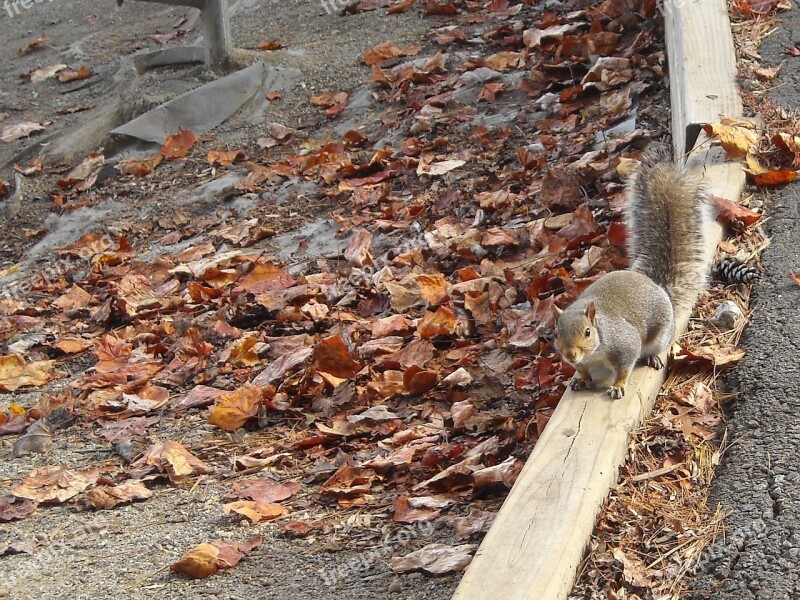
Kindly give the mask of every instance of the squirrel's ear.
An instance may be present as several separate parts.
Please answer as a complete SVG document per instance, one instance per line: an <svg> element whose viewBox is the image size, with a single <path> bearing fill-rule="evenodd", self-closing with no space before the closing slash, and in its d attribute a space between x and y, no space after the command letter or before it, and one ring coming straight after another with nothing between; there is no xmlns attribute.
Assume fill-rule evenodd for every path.
<svg viewBox="0 0 800 600"><path fill-rule="evenodd" d="M594 325L595 321L596 311L596 305L594 300L587 305L585 313L590 322Z"/></svg>
<svg viewBox="0 0 800 600"><path fill-rule="evenodd" d="M559 318L560 318L564 311L558 307L554 304L552 306L552 310L554 317L556 321L557 322Z"/></svg>

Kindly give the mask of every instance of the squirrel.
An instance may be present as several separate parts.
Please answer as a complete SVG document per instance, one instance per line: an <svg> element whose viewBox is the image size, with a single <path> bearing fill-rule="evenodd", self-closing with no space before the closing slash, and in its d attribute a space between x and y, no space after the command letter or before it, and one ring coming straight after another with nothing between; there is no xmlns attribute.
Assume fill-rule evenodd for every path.
<svg viewBox="0 0 800 600"><path fill-rule="evenodd" d="M673 164L663 152L647 152L628 183L625 213L628 230L628 254L631 264L626 270L607 273L594 282L564 311L553 305L556 327L555 347L564 360L576 369L571 385L574 390L587 389L604 374L611 373L610 398L623 398L630 374L638 360L655 369L664 368L660 355L669 348L675 335L675 311L692 307L698 294L705 288L704 244L706 223L710 220L710 208L702 193L697 178Z"/></svg>

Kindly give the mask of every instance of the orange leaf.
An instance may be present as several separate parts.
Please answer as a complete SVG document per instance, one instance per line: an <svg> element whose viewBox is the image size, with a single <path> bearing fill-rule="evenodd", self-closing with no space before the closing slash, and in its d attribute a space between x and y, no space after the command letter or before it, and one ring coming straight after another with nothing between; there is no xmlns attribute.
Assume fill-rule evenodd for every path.
<svg viewBox="0 0 800 600"><path fill-rule="evenodd" d="M86 66L82 66L76 70L63 70L58 75L59 82L65 83L77 80L85 79L95 74Z"/></svg>
<svg viewBox="0 0 800 600"><path fill-rule="evenodd" d="M718 212L718 219L724 224L729 224L733 221L741 221L745 226L749 226L758 221L762 215L754 212L739 204L730 200L716 196L710 196L709 200L716 208Z"/></svg>
<svg viewBox="0 0 800 600"><path fill-rule="evenodd" d="M142 176L152 173L160 164L163 160L164 156L161 154L156 154L149 157L141 159L129 159L123 160L116 164L116 168L120 173L129 175Z"/></svg>
<svg viewBox="0 0 800 600"><path fill-rule="evenodd" d="M249 500L241 500L228 503L223 506L224 514L229 514L233 512L245 517L253 524L274 519L288 514L288 510L280 504L276 503L265 503Z"/></svg>
<svg viewBox="0 0 800 600"><path fill-rule="evenodd" d="M204 578L216 573L221 569L231 568L237 565L240 560L263 542L263 538L257 534L243 543L238 543L225 540L217 540L211 543L205 542L197 546L185 554L169 567L172 572L184 574L194 578Z"/></svg>
<svg viewBox="0 0 800 600"><path fill-rule="evenodd" d="M316 345L314 349L314 364L317 370L322 372L329 373L339 378L350 378L362 368L361 364L353 359L346 343L340 336L334 336L323 340Z"/></svg>
<svg viewBox="0 0 800 600"><path fill-rule="evenodd" d="M249 420L258 414L258 409L263 399L263 393L261 388L248 383L233 392L220 395L210 410L207 422L226 431L234 431L240 428Z"/></svg>
<svg viewBox="0 0 800 600"><path fill-rule="evenodd" d="M757 146L758 140L758 135L756 130L754 124L748 121L727 118L723 118L721 123L703 124L702 126L707 135L718 140L729 159L736 159L745 157L749 152Z"/></svg>
<svg viewBox="0 0 800 600"><path fill-rule="evenodd" d="M246 159L247 157L246 153L242 150L233 150L229 151L208 151L207 159L210 164L229 165Z"/></svg>
<svg viewBox="0 0 800 600"><path fill-rule="evenodd" d="M52 370L54 361L35 361L27 364L23 357L17 353L0 357L0 391L14 391L23 387L37 387L48 383L52 378Z"/></svg>
<svg viewBox="0 0 800 600"><path fill-rule="evenodd" d="M449 307L441 306L434 312L428 311L418 324L417 330L421 338L428 339L441 335L451 335L455 332L458 320L454 312Z"/></svg>
<svg viewBox="0 0 800 600"><path fill-rule="evenodd" d="M404 372L403 381L405 389L413 395L420 395L434 388L438 381L438 375L432 371L425 370L415 365L413 365Z"/></svg>
<svg viewBox="0 0 800 600"><path fill-rule="evenodd" d="M188 130L179 129L177 133L168 135L165 142L160 151L161 155L168 159L176 159L184 157L189 151L198 138L190 131Z"/></svg>
<svg viewBox="0 0 800 600"><path fill-rule="evenodd" d="M281 43L276 40L265 40L261 41L257 44L257 49L263 51L271 51L281 49L287 47Z"/></svg>
<svg viewBox="0 0 800 600"><path fill-rule="evenodd" d="M217 547L210 543L205 542L197 546L181 557L174 563L170 566L170 570L175 573L181 573L198 579L207 577L218 572L220 567L217 563L220 551Z"/></svg>
<svg viewBox="0 0 800 600"><path fill-rule="evenodd" d="M790 169L774 169L762 174L754 175L753 180L757 185L768 186L775 186L785 184L796 179L797 175L797 171Z"/></svg>

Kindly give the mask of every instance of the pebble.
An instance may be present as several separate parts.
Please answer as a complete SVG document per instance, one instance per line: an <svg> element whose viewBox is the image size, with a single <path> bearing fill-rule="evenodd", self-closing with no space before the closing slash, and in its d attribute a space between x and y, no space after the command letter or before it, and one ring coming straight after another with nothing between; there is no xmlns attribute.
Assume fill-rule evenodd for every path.
<svg viewBox="0 0 800 600"><path fill-rule="evenodd" d="M402 585L399 579L395 578L390 584L387 591L391 594L395 594L402 591Z"/></svg>
<svg viewBox="0 0 800 600"><path fill-rule="evenodd" d="M7 597L8 593L8 590L5 588L0 588L0 598L4 598Z"/></svg>

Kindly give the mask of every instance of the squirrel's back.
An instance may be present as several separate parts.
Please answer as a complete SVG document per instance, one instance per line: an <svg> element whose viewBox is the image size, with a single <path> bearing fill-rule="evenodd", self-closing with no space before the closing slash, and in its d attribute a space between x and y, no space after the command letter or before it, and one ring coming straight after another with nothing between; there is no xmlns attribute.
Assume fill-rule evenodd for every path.
<svg viewBox="0 0 800 600"><path fill-rule="evenodd" d="M628 228L628 250L631 263L630 270L644 274L666 290L675 309L692 307L698 294L705 288L704 235L709 213L708 205L703 199L698 180L658 154L646 154L630 185L626 213Z"/></svg>

